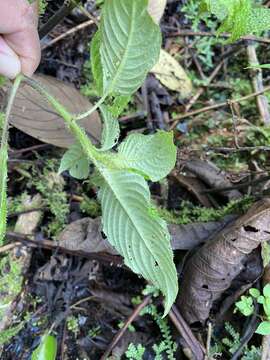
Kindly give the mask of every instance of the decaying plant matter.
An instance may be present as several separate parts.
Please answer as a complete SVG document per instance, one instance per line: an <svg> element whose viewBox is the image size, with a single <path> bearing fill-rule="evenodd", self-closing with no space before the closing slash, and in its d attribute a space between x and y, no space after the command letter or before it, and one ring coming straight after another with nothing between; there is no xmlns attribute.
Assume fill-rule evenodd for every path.
<svg viewBox="0 0 270 360"><path fill-rule="evenodd" d="M190 324L198 321L203 323L208 317L214 301L217 300L224 291L229 288L232 281L243 269L243 261L248 253L249 254L263 242L270 240L269 221L270 223L270 199L266 198L254 204L247 213L238 219L230 226L221 231L214 239L208 242L193 255L188 261L184 269L184 275L181 281L181 290L177 302L182 313L185 318Z"/></svg>

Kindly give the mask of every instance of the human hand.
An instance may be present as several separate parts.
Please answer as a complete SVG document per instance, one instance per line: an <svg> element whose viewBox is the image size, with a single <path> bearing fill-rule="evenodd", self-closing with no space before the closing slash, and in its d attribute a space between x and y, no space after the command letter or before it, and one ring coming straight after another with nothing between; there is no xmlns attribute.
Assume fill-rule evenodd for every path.
<svg viewBox="0 0 270 360"><path fill-rule="evenodd" d="M20 72L28 76L32 75L36 69L40 61L40 44L37 30L38 20L38 15L37 4L29 5L28 0L0 0L0 74L6 76L11 79L15 78Z"/></svg>

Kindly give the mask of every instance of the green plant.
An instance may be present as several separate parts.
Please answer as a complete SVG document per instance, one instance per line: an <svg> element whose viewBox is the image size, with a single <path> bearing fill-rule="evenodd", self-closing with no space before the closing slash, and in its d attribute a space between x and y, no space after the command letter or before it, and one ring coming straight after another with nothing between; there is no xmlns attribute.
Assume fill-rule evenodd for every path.
<svg viewBox="0 0 270 360"><path fill-rule="evenodd" d="M196 0L189 0L181 7L181 11L186 18L191 22L191 26L192 30L196 32L201 30L203 23L209 31L214 32L217 30L217 21L212 18L209 14L205 14L200 17L198 15L200 8L200 3ZM214 37L201 37L197 36L199 37L195 37L194 47L199 58L206 68L211 68L213 65L213 61L215 53L214 52L213 46L217 44L217 39ZM205 82L203 80L199 80L195 79L198 85Z"/></svg>
<svg viewBox="0 0 270 360"><path fill-rule="evenodd" d="M60 167L61 170L69 170L77 176L81 178L89 174L89 162L96 167L96 184L99 188L99 198L101 202L103 226L104 232L111 243L125 259L125 263L135 272L142 275L162 291L165 296L165 314L167 314L175 299L178 289L177 273L175 268L168 230L166 224L153 210L147 180L158 181L167 175L174 166L176 159L176 149L173 143L173 134L160 131L154 135L146 136L139 134L131 134L117 149L117 153L110 150L118 143L119 125L115 116L127 103L133 93L140 87L148 72L159 58L161 39L160 29L147 12L148 0L113 0L105 2L102 8L101 25L92 42L92 71L100 100L90 110L78 115L71 114L36 81L20 75L15 81L9 99L4 123L0 153L0 201L1 207L0 242L4 239L6 219L6 194L7 174L8 124L11 108L21 81L25 81L43 95L63 119L77 141L76 150L79 154L76 159L80 158L80 167L76 166L70 159L74 159L75 146L68 150ZM101 148L95 147L79 124L79 120L90 115L99 108L103 116L104 125Z"/></svg>
<svg viewBox="0 0 270 360"><path fill-rule="evenodd" d="M175 360L175 354L177 347L177 345L172 339L171 331L168 323L167 319L162 318L162 316L158 311L157 307L152 304L147 306L142 310L140 314L141 316L146 315L150 315L157 324L160 330L163 339L160 344L155 344L153 347L154 352L155 350L156 358L154 359L158 360L161 359L161 354L165 352L167 356L168 360Z"/></svg>
<svg viewBox="0 0 270 360"><path fill-rule="evenodd" d="M74 316L69 316L67 319L67 329L74 334L74 335L76 338L79 333L80 329L79 325L78 318L77 318Z"/></svg>
<svg viewBox="0 0 270 360"><path fill-rule="evenodd" d="M270 283L264 286L262 296L259 290L255 288L251 288L249 291L250 296L241 296L241 300L235 304L237 310L238 310L245 316L251 316L254 312L254 306L252 302L257 301L258 303L263 305L264 314L262 318L262 321L257 328L256 333L263 335L270 335Z"/></svg>
<svg viewBox="0 0 270 360"><path fill-rule="evenodd" d="M234 328L230 323L225 323L225 329L229 335L229 337L223 338L222 341L223 346L224 346L228 349L231 354L234 354L236 350L237 351L241 344L241 339L240 335ZM254 346L250 348L246 345L243 350L243 355L240 359L251 360L260 360L261 358L261 349Z"/></svg>
<svg viewBox="0 0 270 360"><path fill-rule="evenodd" d="M33 186L42 195L44 206L48 208L52 216L49 220L49 224L44 229L46 234L53 237L57 235L63 228L67 221L67 217L69 210L69 205L66 192L64 190L65 182L62 176L57 173L57 169L59 165L58 161L47 160L41 172L38 168L33 167L33 176L31 180L28 185L29 187Z"/></svg>
<svg viewBox="0 0 270 360"><path fill-rule="evenodd" d="M22 267L19 261L14 260L11 256L4 256L0 261L0 319L3 315L5 310L9 305L12 300L18 295L21 290L23 278L21 273L22 271Z"/></svg>
<svg viewBox="0 0 270 360"><path fill-rule="evenodd" d="M125 357L126 355L127 359L136 360L142 360L144 355L145 349L141 344L133 345L135 344L131 343L128 348L128 349L125 354Z"/></svg>
<svg viewBox="0 0 270 360"><path fill-rule="evenodd" d="M201 12L208 11L215 15L221 22L221 25L217 33L228 32L231 34L230 41L234 41L240 38L241 36L249 34L261 34L265 30L269 29L270 25L270 9L259 5L253 0L201 0Z"/></svg>

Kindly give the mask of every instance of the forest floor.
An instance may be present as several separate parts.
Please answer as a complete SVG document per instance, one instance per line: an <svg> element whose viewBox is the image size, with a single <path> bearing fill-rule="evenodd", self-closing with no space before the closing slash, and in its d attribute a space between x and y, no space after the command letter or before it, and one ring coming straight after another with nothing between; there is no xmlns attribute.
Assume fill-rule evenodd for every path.
<svg viewBox="0 0 270 360"><path fill-rule="evenodd" d="M163 182L150 184L153 199L161 216L168 222L179 278L179 295L167 318L162 319L162 297L123 265L123 260L109 246L101 231L100 222L101 210L91 178L85 182L74 179L66 172L58 174L60 159L71 140L63 124L58 122L51 128L52 113L47 104L25 87L20 92L15 107L10 134L9 182L8 186L9 206L8 231L5 245L0 250L0 360L29 359L45 333L51 330L58 342L57 360L104 359L234 359L255 360L270 352L270 338L256 333L259 324L266 319L267 311L260 304L270 296L266 286L270 278L270 249L268 244L270 216L270 105L270 70L249 69L249 65L270 63L269 37L244 38L232 44L225 38L213 36L219 24L211 17L198 21L198 0L176 1L170 0L161 24L165 54L161 66L148 75L143 87L136 93L120 118L121 139L132 132L150 134L158 130L173 130L178 151L176 167ZM89 44L96 30L100 9L93 0L84 3L90 19L80 10L74 11L42 40L42 61L38 71L41 81L74 112L88 105L82 94L93 104L96 100L89 63ZM87 128L90 137L99 142L101 124L97 113ZM42 22L46 21L62 2L50 0ZM5 85L1 97L4 107ZM171 73L168 81L167 68Z"/></svg>

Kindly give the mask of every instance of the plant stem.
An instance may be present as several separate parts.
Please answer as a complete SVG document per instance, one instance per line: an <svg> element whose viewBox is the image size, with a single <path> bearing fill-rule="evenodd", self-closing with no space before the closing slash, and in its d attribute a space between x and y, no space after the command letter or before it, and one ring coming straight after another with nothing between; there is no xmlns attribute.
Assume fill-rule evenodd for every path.
<svg viewBox="0 0 270 360"><path fill-rule="evenodd" d="M2 246L6 230L7 212L7 181L8 171L7 167L8 153L8 138L9 120L11 112L12 107L18 90L23 77L20 74L15 80L10 93L6 110L5 117L3 125L1 142L0 151L0 246Z"/></svg>
<svg viewBox="0 0 270 360"><path fill-rule="evenodd" d="M8 136L9 120L12 107L18 90L21 82L23 80L23 76L22 75L18 75L15 80L11 90L10 93L6 110L4 123L2 131L1 148L2 151L3 149L3 147L7 145L8 140Z"/></svg>
<svg viewBox="0 0 270 360"><path fill-rule="evenodd" d="M80 144L83 150L90 160L96 165L100 159L102 162L102 154L97 150L88 137L83 129L76 123L77 117L69 112L65 107L61 104L51 95L50 95L48 91L36 81L32 78L24 77L24 81L36 90L43 96L44 96L66 123L68 127ZM95 107L96 108L100 107L101 102L98 102ZM91 109L91 113L96 110Z"/></svg>
<svg viewBox="0 0 270 360"><path fill-rule="evenodd" d="M102 97L94 106L95 107L93 107L84 113L82 113L76 116L75 118L76 122L78 120L80 120L91 115L95 111L102 105L107 97L107 96L106 92Z"/></svg>

